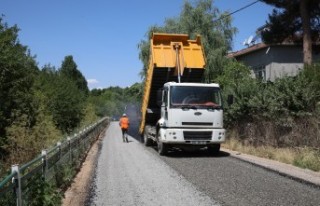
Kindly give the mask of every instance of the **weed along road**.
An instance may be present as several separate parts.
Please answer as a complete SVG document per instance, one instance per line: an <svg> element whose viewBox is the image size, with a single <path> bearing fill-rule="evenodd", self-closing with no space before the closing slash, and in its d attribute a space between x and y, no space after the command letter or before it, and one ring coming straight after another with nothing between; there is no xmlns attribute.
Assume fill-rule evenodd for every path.
<svg viewBox="0 0 320 206"><path fill-rule="evenodd" d="M188 205L235 205L239 206L258 205L320 205L320 187L305 184L254 165L231 157L227 152L222 152L217 156L210 155L206 150L195 152L171 151L166 157L159 156L154 147L146 147L137 140L137 135L129 136L129 143L122 143L121 132L117 122L112 122L106 132L99 156L94 179L90 205Z"/></svg>

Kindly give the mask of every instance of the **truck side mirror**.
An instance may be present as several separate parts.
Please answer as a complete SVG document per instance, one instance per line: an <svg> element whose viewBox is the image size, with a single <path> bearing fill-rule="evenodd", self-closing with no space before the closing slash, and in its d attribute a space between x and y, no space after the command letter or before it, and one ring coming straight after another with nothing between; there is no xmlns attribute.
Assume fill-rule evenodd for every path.
<svg viewBox="0 0 320 206"><path fill-rule="evenodd" d="M234 96L232 95L228 95L227 100L228 105L232 105L234 102Z"/></svg>
<svg viewBox="0 0 320 206"><path fill-rule="evenodd" d="M157 101L156 99L157 106L161 107L162 103L162 93L163 89L159 89L157 92Z"/></svg>

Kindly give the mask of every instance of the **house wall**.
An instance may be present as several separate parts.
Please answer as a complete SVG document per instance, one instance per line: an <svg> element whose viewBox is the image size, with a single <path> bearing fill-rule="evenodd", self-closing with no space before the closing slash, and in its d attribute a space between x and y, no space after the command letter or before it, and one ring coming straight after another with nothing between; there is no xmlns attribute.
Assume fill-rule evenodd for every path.
<svg viewBox="0 0 320 206"><path fill-rule="evenodd" d="M252 52L235 58L237 59L237 60L242 62L246 65L251 67L255 67L261 65L267 65L271 63L272 58L268 52L268 46L267 48L263 48L263 49Z"/></svg>
<svg viewBox="0 0 320 206"><path fill-rule="evenodd" d="M247 54L236 57L237 60L242 62L251 68L251 75L254 77L259 77L265 79L263 80L275 81L276 78L281 78L285 76L293 76L298 74L303 67L303 54L301 46L285 46L272 46L260 49ZM314 61L320 61L320 54L313 54Z"/></svg>
<svg viewBox="0 0 320 206"><path fill-rule="evenodd" d="M266 80L271 81L275 81L277 77L278 78L281 78L287 76L294 76L298 74L302 69L303 67L303 63L272 63L266 66L267 78Z"/></svg>

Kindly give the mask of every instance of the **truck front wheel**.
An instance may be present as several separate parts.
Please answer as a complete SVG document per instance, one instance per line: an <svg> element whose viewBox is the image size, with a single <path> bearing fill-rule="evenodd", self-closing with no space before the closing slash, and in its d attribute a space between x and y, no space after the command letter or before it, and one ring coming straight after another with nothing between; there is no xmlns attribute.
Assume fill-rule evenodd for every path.
<svg viewBox="0 0 320 206"><path fill-rule="evenodd" d="M168 151L168 145L162 142L158 141L157 143L158 149L158 153L162 156L166 155Z"/></svg>
<svg viewBox="0 0 320 206"><path fill-rule="evenodd" d="M162 156L166 155L168 151L168 145L160 141L161 137L160 139L160 134L158 130L156 134L157 138L157 143L158 153Z"/></svg>

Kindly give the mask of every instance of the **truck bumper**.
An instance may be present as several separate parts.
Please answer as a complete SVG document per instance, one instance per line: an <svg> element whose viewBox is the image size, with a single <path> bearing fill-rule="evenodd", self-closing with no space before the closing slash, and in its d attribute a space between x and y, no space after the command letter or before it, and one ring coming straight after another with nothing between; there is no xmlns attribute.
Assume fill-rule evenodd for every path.
<svg viewBox="0 0 320 206"><path fill-rule="evenodd" d="M177 128L161 128L159 131L159 140L165 143L172 144L188 144L197 145L201 144L205 145L210 144L217 144L225 142L225 129L197 129Z"/></svg>

